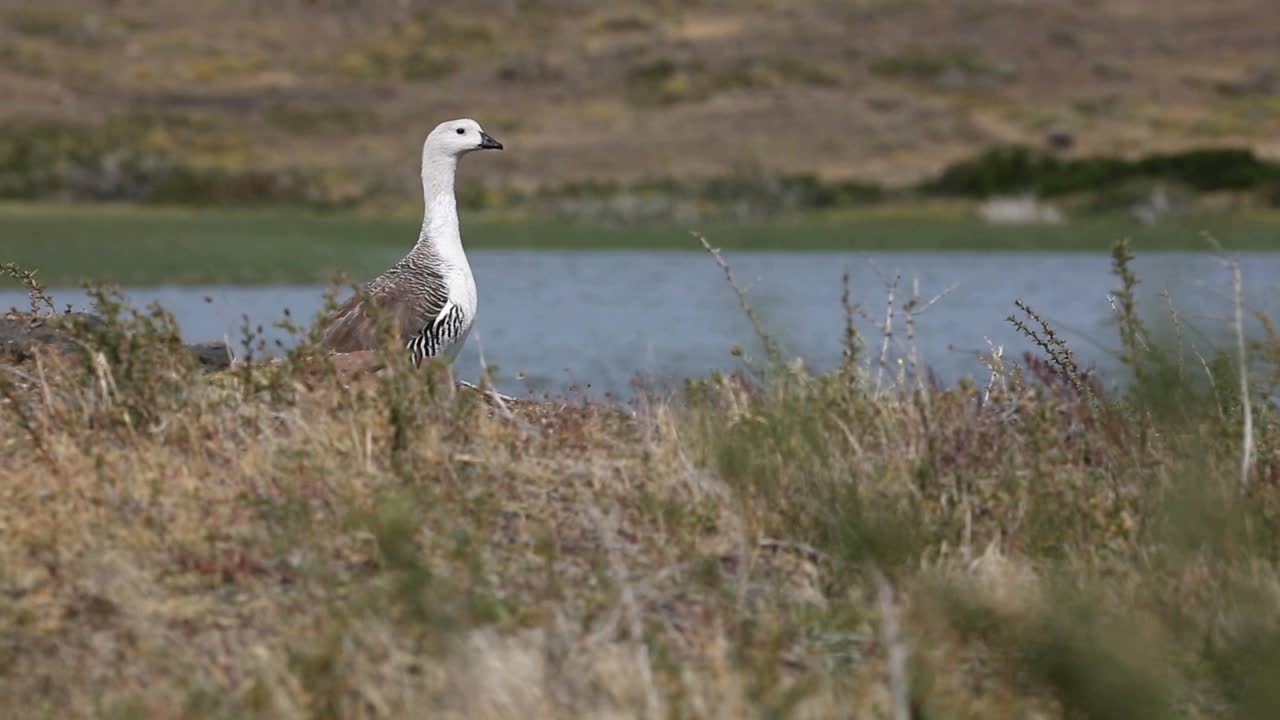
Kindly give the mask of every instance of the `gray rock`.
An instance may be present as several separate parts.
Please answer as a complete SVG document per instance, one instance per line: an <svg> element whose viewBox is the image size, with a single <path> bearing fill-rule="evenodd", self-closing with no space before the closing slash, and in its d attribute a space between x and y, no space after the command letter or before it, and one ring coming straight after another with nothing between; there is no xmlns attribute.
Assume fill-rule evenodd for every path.
<svg viewBox="0 0 1280 720"><path fill-rule="evenodd" d="M207 370L222 370L230 367L232 360L232 353L226 342L220 341L208 341L192 344L187 346L193 353L202 366Z"/></svg>
<svg viewBox="0 0 1280 720"><path fill-rule="evenodd" d="M33 348L38 345L47 347L60 354L74 352L78 347L77 343L62 329L51 325L46 319L35 317L2 317L0 321L0 361L14 364L23 362L33 357ZM74 313L67 315L59 316L86 323L90 328L101 324L101 320L94 316L81 313Z"/></svg>
<svg viewBox="0 0 1280 720"><path fill-rule="evenodd" d="M70 324L81 324L91 330L101 327L103 321L96 316L84 313L72 313L58 316L54 319L39 317L0 317L0 363L17 364L33 358L35 346L42 346L60 354L72 354L81 346L64 327ZM209 341L185 346L205 370L221 370L230 366L232 355L226 343L221 341Z"/></svg>

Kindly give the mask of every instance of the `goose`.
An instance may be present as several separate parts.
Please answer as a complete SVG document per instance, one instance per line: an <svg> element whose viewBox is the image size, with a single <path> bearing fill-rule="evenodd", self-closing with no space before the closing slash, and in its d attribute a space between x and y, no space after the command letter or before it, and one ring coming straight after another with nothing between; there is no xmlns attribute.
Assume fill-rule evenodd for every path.
<svg viewBox="0 0 1280 720"><path fill-rule="evenodd" d="M364 286L364 292L349 299L326 319L320 344L335 353L353 353L376 348L380 343L376 317L391 323L405 344L416 368L429 358L454 359L466 340L477 312L477 288L462 245L454 188L455 175L460 157L477 150L502 150L504 145L487 134L476 121L466 118L441 123L427 135L422 148L421 175L424 198L424 217L417 243L399 262ZM377 310L371 313L370 302Z"/></svg>

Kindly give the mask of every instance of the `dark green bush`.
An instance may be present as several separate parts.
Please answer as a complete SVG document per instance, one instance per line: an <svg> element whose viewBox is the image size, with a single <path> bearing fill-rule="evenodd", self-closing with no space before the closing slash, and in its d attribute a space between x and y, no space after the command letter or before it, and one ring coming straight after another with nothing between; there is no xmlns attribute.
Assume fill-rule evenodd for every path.
<svg viewBox="0 0 1280 720"><path fill-rule="evenodd" d="M1033 191L1046 196L1106 191L1140 179L1168 181L1185 185L1200 191L1263 190L1280 180L1280 164L1260 159L1251 150L1231 149L1205 149L1149 156L1136 160L1113 158L1063 159L1049 153L1022 146L993 148L970 160L953 165L937 178L919 185L919 189L927 194L978 197L1010 192Z"/></svg>

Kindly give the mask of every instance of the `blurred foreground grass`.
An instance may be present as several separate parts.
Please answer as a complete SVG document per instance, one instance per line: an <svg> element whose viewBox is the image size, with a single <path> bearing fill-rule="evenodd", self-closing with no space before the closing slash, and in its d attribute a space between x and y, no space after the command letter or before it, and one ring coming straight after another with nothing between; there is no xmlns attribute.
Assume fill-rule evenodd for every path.
<svg viewBox="0 0 1280 720"><path fill-rule="evenodd" d="M96 205L0 204L0 260L39 269L45 285L74 285L85 279L129 285L218 283L243 284L328 281L339 271L358 279L380 272L415 242L419 221L415 216L274 209L213 210ZM712 233L725 248L782 250L1029 251L1098 251L1127 236L1139 250L1205 250L1204 232L1209 232L1230 250L1280 250L1280 219L1274 213L1226 214L1205 213L1173 218L1156 225L1143 225L1121 216L1084 217L1058 226L991 226L974 218L971 205L949 202L875 206L750 224L694 223L679 225L598 226L540 220L528 221L464 214L464 234L469 248L573 249L694 249L686 230L693 228Z"/></svg>
<svg viewBox="0 0 1280 720"><path fill-rule="evenodd" d="M1280 420L1272 403L1280 378L1280 339L1272 332L1247 347L1251 382L1242 389L1236 347L1189 364L1155 350L1131 301L1135 279L1117 252L1119 344L1136 377L1128 391L1109 396L1080 373L1069 353L1028 310L1023 321L1042 337L1046 357L1023 364L992 354L990 378L945 389L880 372L857 334L846 336L847 364L818 377L786 364L692 382L679 399L645 398L633 406L529 402L499 407L450 385L432 368L413 373L395 349L381 357L390 370L350 388L306 342L279 364L243 363L223 374L202 374L175 345L173 321L160 310L133 314L107 303L102 327L72 329L90 351L83 358L40 356L0 370L0 695L27 717L208 718L526 717L1275 718L1280 709Z"/></svg>

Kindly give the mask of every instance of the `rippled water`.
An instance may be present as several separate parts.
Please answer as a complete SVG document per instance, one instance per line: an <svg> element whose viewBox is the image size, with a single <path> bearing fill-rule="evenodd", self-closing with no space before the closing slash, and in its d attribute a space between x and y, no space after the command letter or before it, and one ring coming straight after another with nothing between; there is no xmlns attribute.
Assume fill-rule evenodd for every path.
<svg viewBox="0 0 1280 720"><path fill-rule="evenodd" d="M753 331L723 275L707 255L687 252L554 251L477 251L470 253L480 293L480 315L467 347L457 361L461 377L477 376L481 349L488 363L497 365L499 387L521 394L526 388L558 392L574 384L590 387L590 394L627 393L636 374L663 385L739 363L729 352L736 343L759 355ZM916 279L924 302L951 286L955 288L917 319L915 330L922 359L942 383L983 372L976 355L988 338L1014 356L1029 348L1005 320L1020 297L1056 325L1085 362L1106 369L1116 366L1109 350L1117 345L1108 293L1117 284L1103 254L988 253L913 254L782 252L739 252L727 256L756 310L788 353L819 369L834 366L841 359L841 273L850 271L852 300L864 308L856 322L878 354L885 311L886 283L898 275L897 304L900 309ZM189 341L224 338L237 343L244 313L255 324L270 325L288 307L298 319L310 319L322 305L322 286L268 286L264 287L161 287L128 289L127 295L138 306L158 300L176 315ZM1149 254L1135 263L1143 282L1143 307L1158 326L1169 314L1159 293L1167 288L1180 313L1210 337L1227 331L1231 292L1230 273L1207 254ZM1251 307L1274 312L1280 308L1280 253L1243 256L1246 295ZM82 308L87 300L81 290L54 290L55 300ZM25 294L18 289L0 289L0 307L25 306ZM899 312L895 321L894 360L905 353L907 341ZM1210 339L1193 333L1187 337L1206 346ZM269 337L288 339L268 327Z"/></svg>

